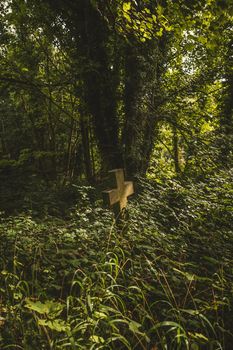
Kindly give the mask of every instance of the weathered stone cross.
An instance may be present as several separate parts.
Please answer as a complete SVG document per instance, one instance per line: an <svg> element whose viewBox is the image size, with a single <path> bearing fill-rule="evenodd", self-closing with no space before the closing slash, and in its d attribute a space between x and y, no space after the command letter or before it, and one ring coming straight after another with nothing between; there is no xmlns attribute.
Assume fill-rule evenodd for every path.
<svg viewBox="0 0 233 350"><path fill-rule="evenodd" d="M112 189L103 191L102 193L103 195L104 203L110 207L112 207L114 204L119 203L120 211L126 207L127 203L127 197L133 194L134 193L133 182L124 180L124 170L122 169L115 169L108 172L111 173L115 175L115 177L117 188Z"/></svg>

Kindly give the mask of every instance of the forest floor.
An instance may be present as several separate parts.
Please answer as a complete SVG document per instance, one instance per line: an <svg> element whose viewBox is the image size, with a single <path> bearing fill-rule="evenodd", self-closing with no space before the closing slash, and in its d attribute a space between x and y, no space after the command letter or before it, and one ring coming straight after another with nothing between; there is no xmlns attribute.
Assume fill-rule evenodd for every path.
<svg viewBox="0 0 233 350"><path fill-rule="evenodd" d="M72 186L58 191L45 189L25 194L24 204L18 212L2 213L0 224L0 349L175 349L216 349L230 350L233 338L233 236L232 232L233 214L233 198L232 171L204 180L195 182L170 180L165 183L139 179L137 186L137 194L129 203L127 210L127 219L120 228L115 225L111 211L102 208L102 204L94 188L87 186Z"/></svg>

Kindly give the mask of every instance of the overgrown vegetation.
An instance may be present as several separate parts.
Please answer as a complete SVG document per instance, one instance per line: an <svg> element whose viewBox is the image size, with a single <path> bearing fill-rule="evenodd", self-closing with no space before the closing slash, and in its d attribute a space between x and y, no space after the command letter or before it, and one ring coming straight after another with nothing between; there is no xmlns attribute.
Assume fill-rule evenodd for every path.
<svg viewBox="0 0 233 350"><path fill-rule="evenodd" d="M232 5L230 0L165 0L0 0L0 234L0 349L33 349L186 350L232 350L233 332L233 184L233 118ZM104 209L100 194L108 185L108 169L124 168L126 177L134 181L135 193L122 217L115 223L112 211Z"/></svg>
<svg viewBox="0 0 233 350"><path fill-rule="evenodd" d="M28 349L193 349L230 349L233 335L232 330L233 283L232 279L233 267L232 255L233 251L232 222L233 204L232 171L197 183L170 180L167 184L140 180L140 195L128 207L129 221L121 228L114 226L111 212L101 209L98 202L91 203L89 198L94 189L90 188L80 188L82 196L78 206L71 210L67 221L49 216L43 220L36 220L26 214L7 218L2 217L0 229L1 241L1 349Z"/></svg>

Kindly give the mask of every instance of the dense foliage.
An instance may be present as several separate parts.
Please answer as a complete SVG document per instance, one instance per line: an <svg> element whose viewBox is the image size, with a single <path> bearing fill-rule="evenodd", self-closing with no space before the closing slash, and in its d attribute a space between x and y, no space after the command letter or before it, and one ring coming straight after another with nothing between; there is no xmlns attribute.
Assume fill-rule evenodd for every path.
<svg viewBox="0 0 233 350"><path fill-rule="evenodd" d="M68 182L78 177L85 178L90 182L96 181L110 168L123 166L131 177L137 174L145 175L150 165L158 171L169 175L180 174L191 176L213 170L221 164L228 167L232 162L232 25L231 19L232 9L229 1L203 1L191 2L186 0L162 2L150 1L86 1L13 0L1 2L0 55L1 60L0 89L2 98L0 103L1 117L0 170L7 173L20 168L46 181L55 180Z"/></svg>
<svg viewBox="0 0 233 350"><path fill-rule="evenodd" d="M0 349L66 349L231 350L233 338L233 184L233 81L232 22L233 8L230 0L173 0L0 0L0 291ZM100 192L108 186L107 170L123 167L127 177L134 179L135 194L121 218L115 222L112 212L103 207Z"/></svg>
<svg viewBox="0 0 233 350"><path fill-rule="evenodd" d="M6 218L2 217L0 226L1 244L1 348L38 349L202 349L230 349L232 340L233 270L232 258L233 250L233 240L231 227L233 208L232 172L195 184L172 181L165 184L140 180L140 197L132 202L128 209L130 218L121 229L115 227L110 212L100 208L98 201L91 204L92 188L79 188L82 198L77 206L70 211L70 218L66 221L49 217L45 220L36 220L28 215Z"/></svg>

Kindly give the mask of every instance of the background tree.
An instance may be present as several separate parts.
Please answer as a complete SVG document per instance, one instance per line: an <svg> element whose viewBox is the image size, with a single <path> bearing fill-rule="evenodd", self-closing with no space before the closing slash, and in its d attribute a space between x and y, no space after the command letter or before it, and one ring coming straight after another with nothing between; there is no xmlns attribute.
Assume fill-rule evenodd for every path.
<svg viewBox="0 0 233 350"><path fill-rule="evenodd" d="M181 176L204 174L207 163L209 169L214 169L220 156L224 163L229 165L231 150L231 85L230 52L232 44L230 40L230 5L210 2L190 3L186 1L172 3L92 1L33 1L15 0L3 3L1 39L3 43L0 80L4 98L3 109L17 111L17 124L12 124L6 116L2 116L2 132L1 137L2 157L16 165L19 159L30 162L32 171L48 181L56 179L66 182L76 177L85 178L90 182L111 168L124 166L131 177L137 174L145 175L149 168L168 176L174 174ZM226 136L226 142L216 148L220 133ZM21 143L15 143L13 138L16 131L20 135ZM224 35L224 41L219 36L220 29Z"/></svg>

